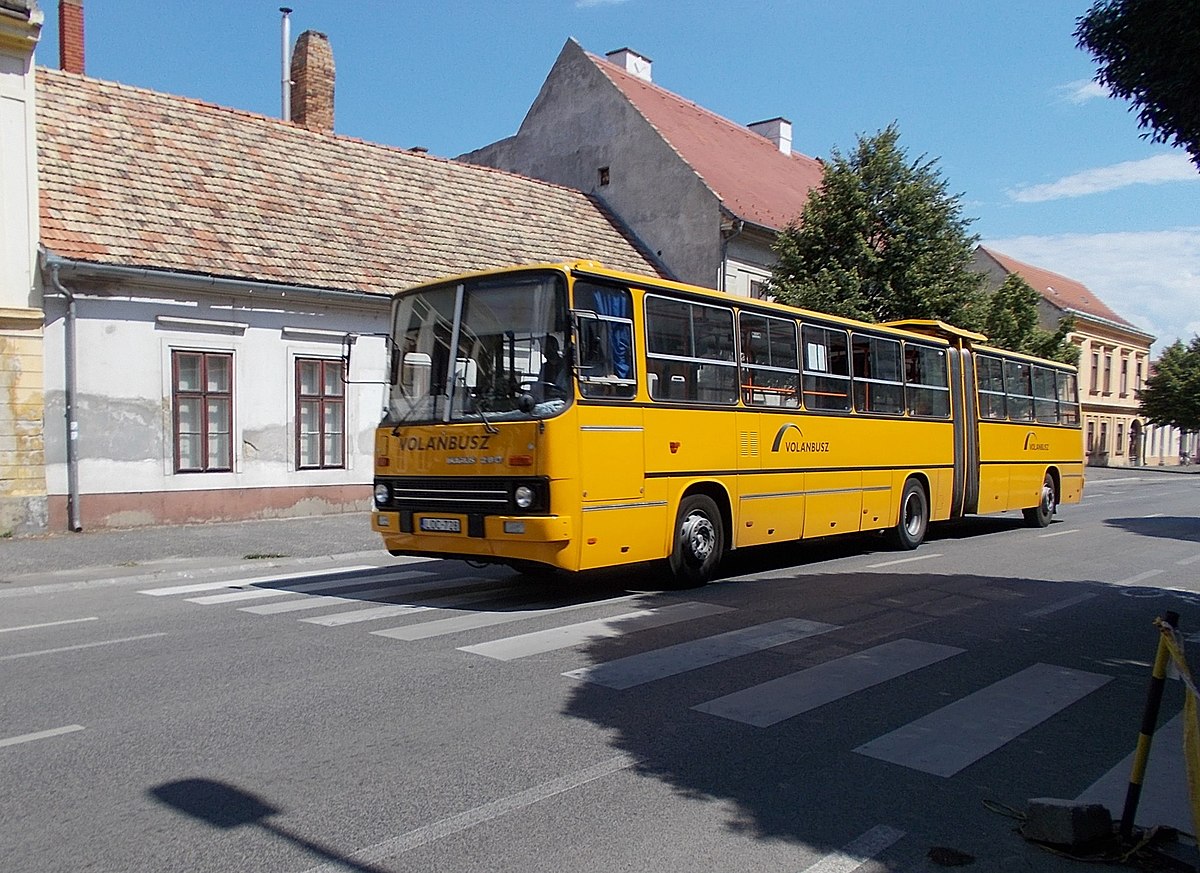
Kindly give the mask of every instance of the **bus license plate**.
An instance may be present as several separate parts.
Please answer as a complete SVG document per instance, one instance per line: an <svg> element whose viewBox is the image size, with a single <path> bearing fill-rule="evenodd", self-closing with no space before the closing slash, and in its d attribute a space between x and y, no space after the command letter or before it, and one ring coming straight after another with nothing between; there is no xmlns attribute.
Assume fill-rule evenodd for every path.
<svg viewBox="0 0 1200 873"><path fill-rule="evenodd" d="M461 533L461 520L456 518L442 518L424 517L420 519L420 528L423 531L438 532Z"/></svg>

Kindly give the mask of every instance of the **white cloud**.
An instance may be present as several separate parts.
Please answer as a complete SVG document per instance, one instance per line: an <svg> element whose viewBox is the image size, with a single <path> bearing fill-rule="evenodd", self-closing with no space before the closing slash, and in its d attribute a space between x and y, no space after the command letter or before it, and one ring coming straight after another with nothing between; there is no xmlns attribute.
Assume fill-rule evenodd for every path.
<svg viewBox="0 0 1200 873"><path fill-rule="evenodd" d="M1155 355L1177 338L1187 341L1200 330L1200 226L1163 231L1016 237L985 241L984 245L1022 261L1058 273L1082 283L1118 314L1138 327L1156 336Z"/></svg>
<svg viewBox="0 0 1200 873"><path fill-rule="evenodd" d="M1140 161L1131 161L1085 171L1065 177L1053 183L1027 186L1008 191L1009 196L1017 202L1032 203L1076 197L1106 192L1137 184L1158 184L1172 182L1200 180L1200 173L1185 153L1160 154Z"/></svg>
<svg viewBox="0 0 1200 873"><path fill-rule="evenodd" d="M1065 85L1058 86L1057 90L1062 99L1076 105L1080 105L1094 99L1107 98L1110 93L1108 88L1093 80L1077 80Z"/></svg>

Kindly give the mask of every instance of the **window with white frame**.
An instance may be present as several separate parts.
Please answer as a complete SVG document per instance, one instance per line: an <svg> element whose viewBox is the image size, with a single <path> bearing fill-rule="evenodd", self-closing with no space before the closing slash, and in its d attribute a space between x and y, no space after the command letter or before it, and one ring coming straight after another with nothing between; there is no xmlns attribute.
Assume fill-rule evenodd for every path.
<svg viewBox="0 0 1200 873"><path fill-rule="evenodd" d="M345 387L342 378L343 362L339 359L296 358L296 401L295 405L296 465L298 469L344 468L345 464Z"/></svg>
<svg viewBox="0 0 1200 873"><path fill-rule="evenodd" d="M226 472L232 470L233 354L224 352L178 351L172 352L172 392L174 459L175 472Z"/></svg>

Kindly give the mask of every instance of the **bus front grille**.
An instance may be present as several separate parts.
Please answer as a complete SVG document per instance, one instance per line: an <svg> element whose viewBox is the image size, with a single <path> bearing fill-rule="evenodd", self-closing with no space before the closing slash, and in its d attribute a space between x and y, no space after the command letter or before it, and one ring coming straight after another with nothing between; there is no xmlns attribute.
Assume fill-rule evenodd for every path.
<svg viewBox="0 0 1200 873"><path fill-rule="evenodd" d="M418 512L445 512L488 515L507 514L527 514L545 512L548 505L548 483L543 478L475 477L380 477L375 481L388 485L389 497L386 504L377 502L379 509L406 510ZM515 490L522 485L530 487L536 496L532 505L526 508L517 507L514 497Z"/></svg>

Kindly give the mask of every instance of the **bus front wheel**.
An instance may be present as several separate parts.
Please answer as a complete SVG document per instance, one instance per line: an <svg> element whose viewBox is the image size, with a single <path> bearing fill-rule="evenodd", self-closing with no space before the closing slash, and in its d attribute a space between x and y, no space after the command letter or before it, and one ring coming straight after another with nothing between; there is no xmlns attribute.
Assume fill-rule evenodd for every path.
<svg viewBox="0 0 1200 873"><path fill-rule="evenodd" d="M669 561L673 587L683 588L700 586L707 583L713 576L724 552L724 530L719 510L715 502L706 495L694 494L683 499L679 507L674 532L674 542Z"/></svg>
<svg viewBox="0 0 1200 873"><path fill-rule="evenodd" d="M1034 507L1024 509L1023 514L1027 525L1037 528L1043 528L1049 525L1056 510L1057 502L1057 491L1054 478L1048 471L1045 476L1038 505Z"/></svg>
<svg viewBox="0 0 1200 873"><path fill-rule="evenodd" d="M892 544L900 549L911 550L917 548L925 539L929 521L929 503L924 489L920 482L915 479L908 479L905 484L900 506L899 517L896 527L889 532Z"/></svg>

